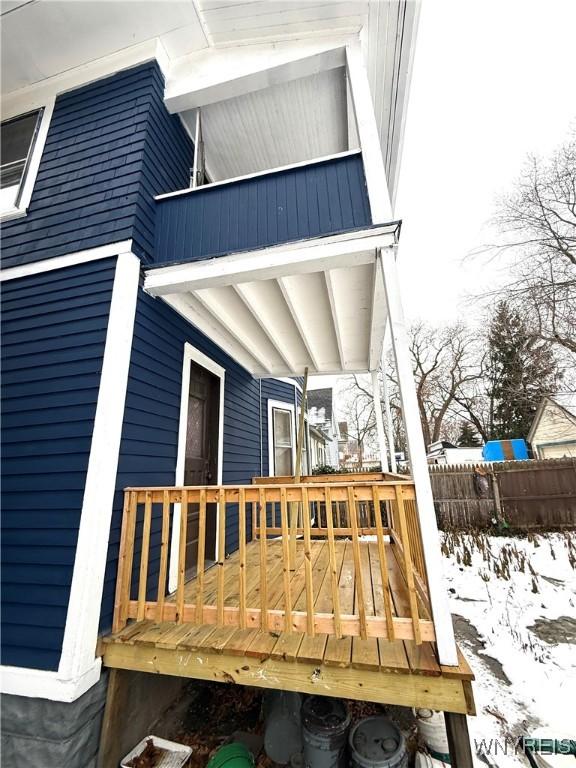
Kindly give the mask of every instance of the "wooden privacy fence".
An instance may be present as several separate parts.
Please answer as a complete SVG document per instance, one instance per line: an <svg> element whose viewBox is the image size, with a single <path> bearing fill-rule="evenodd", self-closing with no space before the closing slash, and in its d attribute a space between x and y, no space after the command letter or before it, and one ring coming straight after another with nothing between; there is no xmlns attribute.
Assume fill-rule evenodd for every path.
<svg viewBox="0 0 576 768"><path fill-rule="evenodd" d="M443 528L492 527L497 522L505 521L511 529L526 530L545 530L576 527L576 458L484 463L476 465L436 465L429 468L438 524ZM478 495L478 485L474 480L475 466L485 473L488 482L485 496Z"/></svg>
<svg viewBox="0 0 576 768"><path fill-rule="evenodd" d="M435 639L430 613L425 565L413 484L409 481L365 483L355 482L331 484L303 483L167 488L130 488L126 490L120 547L113 630L120 631L130 619L283 632L303 632L312 636L319 634L413 640L418 643ZM327 547L326 585L330 593L318 604L313 575L311 550L323 541ZM198 545L194 579L187 581L186 542L190 505L196 505L198 516ZM210 516L216 516L216 555L214 589L204 589L207 578L206 533ZM178 526L177 583L174 595L166 595L172 525ZM278 584L267 581L272 554L281 556L282 600L269 601L269 592L278 592ZM239 551L227 559L225 552L226 531L231 526L237 527ZM350 548L353 580L346 584L341 578L343 548ZM292 592L296 579L303 585L304 605L297 609ZM259 597L257 607L246 599L256 591ZM403 578L402 590L398 585L397 573Z"/></svg>

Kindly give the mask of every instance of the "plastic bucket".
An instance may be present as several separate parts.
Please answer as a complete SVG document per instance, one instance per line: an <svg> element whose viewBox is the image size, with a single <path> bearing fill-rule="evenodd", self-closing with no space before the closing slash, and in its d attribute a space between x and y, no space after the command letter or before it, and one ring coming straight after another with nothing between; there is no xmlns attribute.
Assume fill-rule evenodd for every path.
<svg viewBox="0 0 576 768"><path fill-rule="evenodd" d="M421 738L433 757L446 763L450 763L449 747L447 737L445 724L444 713L425 708L421 708L413 710L416 717L418 732Z"/></svg>
<svg viewBox="0 0 576 768"><path fill-rule="evenodd" d="M384 716L377 716L364 719L355 725L349 733L349 742L351 757L351 765L357 768L403 768L408 765L408 757L405 740L403 735L390 719Z"/></svg>
<svg viewBox="0 0 576 768"><path fill-rule="evenodd" d="M301 708L302 701L299 693L271 690L266 692L264 703L265 722L264 743L264 748L267 755L274 763L281 765L287 765L294 755L298 755L302 750Z"/></svg>
<svg viewBox="0 0 576 768"><path fill-rule="evenodd" d="M444 768L450 764L435 758L428 754L417 751L415 761L415 768Z"/></svg>
<svg viewBox="0 0 576 768"><path fill-rule="evenodd" d="M302 707L302 727L304 767L309 768L346 768L346 745L347 735L350 723L350 716L342 701L320 696L310 696L305 701Z"/></svg>
<svg viewBox="0 0 576 768"><path fill-rule="evenodd" d="M248 749L243 743L235 742L220 748L213 756L207 764L207 768L236 768L253 768L254 764L254 760L252 755Z"/></svg>

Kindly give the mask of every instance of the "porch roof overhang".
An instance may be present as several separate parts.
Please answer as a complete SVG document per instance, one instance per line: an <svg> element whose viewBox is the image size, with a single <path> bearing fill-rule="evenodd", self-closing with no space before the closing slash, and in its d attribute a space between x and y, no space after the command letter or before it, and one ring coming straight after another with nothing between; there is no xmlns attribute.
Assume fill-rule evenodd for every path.
<svg viewBox="0 0 576 768"><path fill-rule="evenodd" d="M207 260L147 268L145 275L144 291L155 297L159 297L209 337L255 377L300 376L306 367L311 375L357 373L378 369L382 350L387 312L381 272L377 267L379 249L395 247L401 223L395 222L342 234L236 253Z"/></svg>

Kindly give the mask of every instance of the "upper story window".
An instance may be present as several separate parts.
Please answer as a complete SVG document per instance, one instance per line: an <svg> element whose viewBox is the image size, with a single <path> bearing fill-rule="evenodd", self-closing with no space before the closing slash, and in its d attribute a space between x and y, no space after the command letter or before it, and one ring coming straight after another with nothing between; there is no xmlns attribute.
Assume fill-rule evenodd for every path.
<svg viewBox="0 0 576 768"><path fill-rule="evenodd" d="M47 134L49 121L52 113L53 103L51 105L17 116L2 122L0 129L1 150L0 159L0 214L3 218L24 215L29 204Z"/></svg>

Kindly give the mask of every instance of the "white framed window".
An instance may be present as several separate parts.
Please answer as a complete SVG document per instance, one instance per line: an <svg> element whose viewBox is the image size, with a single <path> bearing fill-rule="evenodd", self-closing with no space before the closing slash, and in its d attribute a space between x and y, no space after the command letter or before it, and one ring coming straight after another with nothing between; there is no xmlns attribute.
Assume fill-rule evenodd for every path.
<svg viewBox="0 0 576 768"><path fill-rule="evenodd" d="M0 127L1 152L0 179L0 216L3 220L25 215L31 198L43 151L54 106L53 102L29 112L12 117L3 121Z"/></svg>
<svg viewBox="0 0 576 768"><path fill-rule="evenodd" d="M296 447L295 409L293 404L268 399L269 463L269 476L290 476L294 474Z"/></svg>

